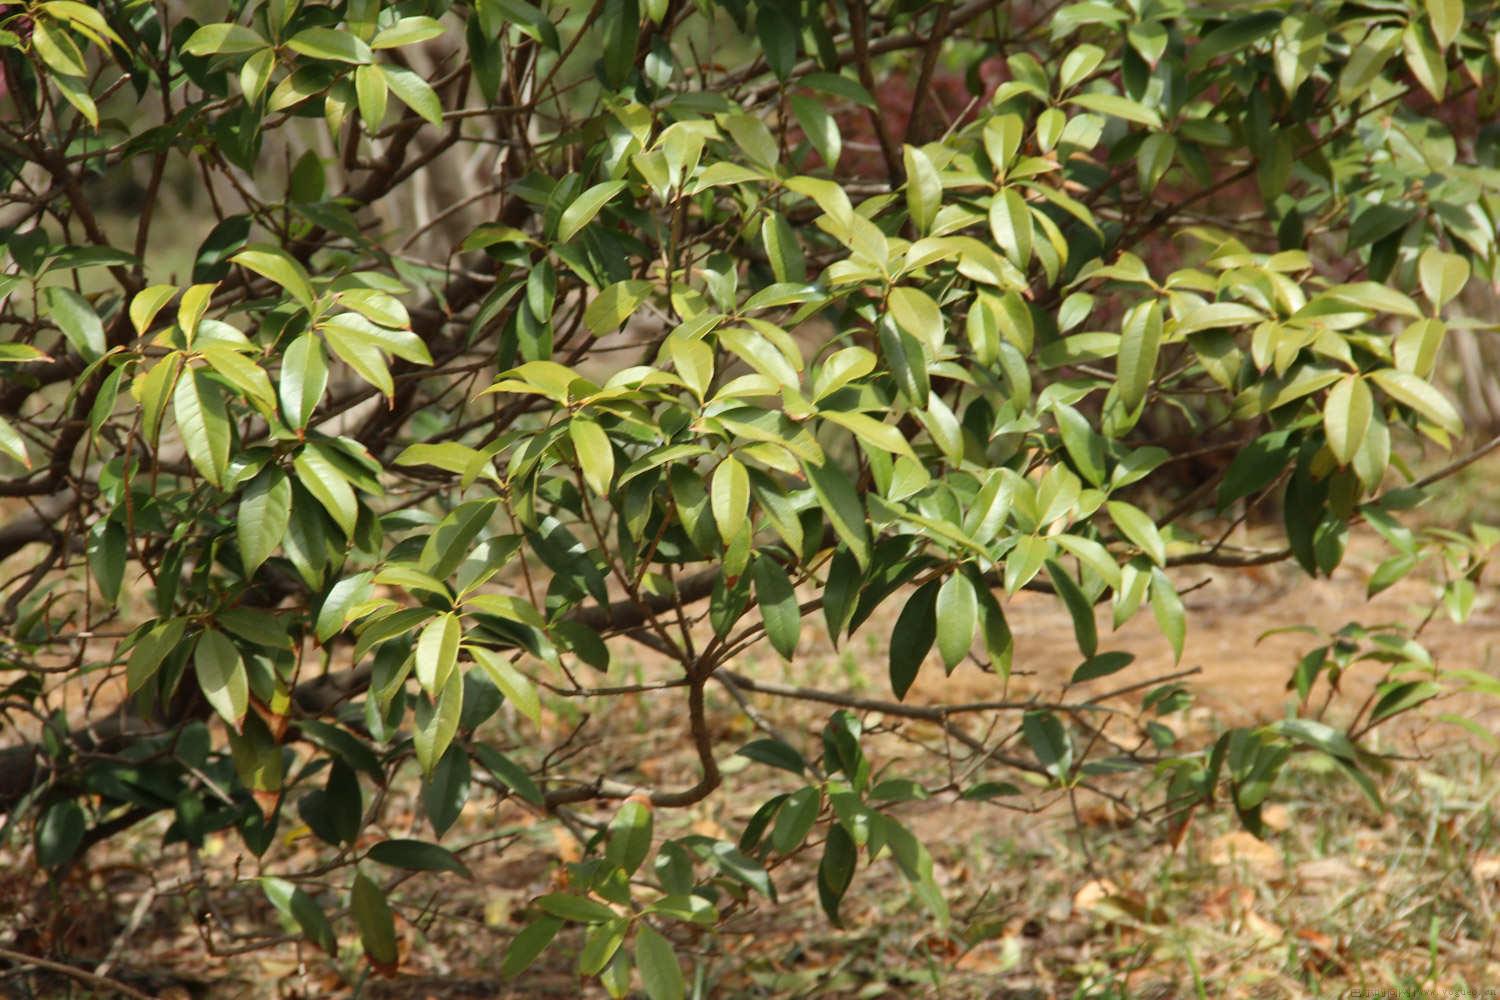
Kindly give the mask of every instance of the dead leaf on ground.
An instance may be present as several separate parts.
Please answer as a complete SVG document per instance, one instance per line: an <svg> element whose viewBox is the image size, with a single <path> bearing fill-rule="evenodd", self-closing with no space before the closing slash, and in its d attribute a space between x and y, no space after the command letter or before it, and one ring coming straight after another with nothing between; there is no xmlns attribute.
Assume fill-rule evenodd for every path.
<svg viewBox="0 0 1500 1000"><path fill-rule="evenodd" d="M1277 881L1285 875L1285 868L1280 851L1273 846L1255 837L1247 831L1240 830L1225 834L1215 839L1210 845L1209 858L1214 865L1243 865L1252 873L1267 881Z"/></svg>

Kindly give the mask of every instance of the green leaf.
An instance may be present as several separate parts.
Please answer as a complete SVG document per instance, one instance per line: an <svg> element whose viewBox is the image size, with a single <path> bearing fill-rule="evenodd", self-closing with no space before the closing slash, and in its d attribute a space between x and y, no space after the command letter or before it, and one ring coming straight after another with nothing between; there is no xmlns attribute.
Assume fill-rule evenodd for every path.
<svg viewBox="0 0 1500 1000"><path fill-rule="evenodd" d="M338 950L336 935L325 914L314 899L291 882L278 878L266 876L260 879L262 890L267 898L283 917L296 923L306 939L330 955L336 955Z"/></svg>
<svg viewBox="0 0 1500 1000"><path fill-rule="evenodd" d="M1067 733L1060 721L1050 712L1031 711L1024 714L1022 722L1022 735L1038 761L1049 775L1059 780L1065 779L1071 769L1073 752L1072 745Z"/></svg>
<svg viewBox="0 0 1500 1000"><path fill-rule="evenodd" d="M1442 251L1435 247L1428 247L1419 258L1419 277L1424 294L1432 304L1435 310L1440 310L1456 297L1468 282L1471 270L1469 262L1465 257Z"/></svg>
<svg viewBox="0 0 1500 1000"><path fill-rule="evenodd" d="M685 982L675 953L670 943L660 934L643 922L637 925L634 953L637 967L640 971L645 991L650 1000L685 1000Z"/></svg>
<svg viewBox="0 0 1500 1000"><path fill-rule="evenodd" d="M1181 659L1185 639L1186 625L1186 613L1180 597L1174 585L1161 569L1153 567L1151 574L1150 601L1153 612L1159 627L1173 649L1175 662Z"/></svg>
<svg viewBox="0 0 1500 1000"><path fill-rule="evenodd" d="M207 629L199 636L194 653L194 667L200 689L211 707L232 727L238 728L248 707L249 690L247 674L239 653L233 642L217 630Z"/></svg>
<svg viewBox="0 0 1500 1000"><path fill-rule="evenodd" d="M889 651L889 669L891 686L898 699L904 700L936 638L937 626L935 606L939 584L935 579L918 588L911 596L897 620L891 637Z"/></svg>
<svg viewBox="0 0 1500 1000"><path fill-rule="evenodd" d="M1061 438L1069 457L1088 482L1095 486L1102 486L1107 478L1105 440L1091 426L1088 419L1074 408L1062 403L1055 403L1053 409Z"/></svg>
<svg viewBox="0 0 1500 1000"><path fill-rule="evenodd" d="M1340 465L1349 465L1364 439L1374 410L1373 396L1364 380L1358 374L1350 374L1336 383L1330 391L1324 409L1323 420L1329 446Z"/></svg>
<svg viewBox="0 0 1500 1000"><path fill-rule="evenodd" d="M906 198L909 214L917 231L924 234L929 232L942 202L942 183L936 169L925 153L918 148L908 145L903 148L903 159L906 176Z"/></svg>
<svg viewBox="0 0 1500 1000"><path fill-rule="evenodd" d="M42 291L46 314L62 332L72 347L87 361L95 361L108 350L105 335L100 319L88 301L70 289L59 286L51 286Z"/></svg>
<svg viewBox="0 0 1500 1000"><path fill-rule="evenodd" d="M353 538L358 514L358 503L355 493L337 464L323 445L309 442L298 452L293 463L298 480L324 508L347 537Z"/></svg>
<svg viewBox="0 0 1500 1000"><path fill-rule="evenodd" d="M1069 683L1076 684L1111 675L1128 666L1134 661L1135 657L1132 653L1113 651L1090 656L1076 668Z"/></svg>
<svg viewBox="0 0 1500 1000"><path fill-rule="evenodd" d="M756 559L753 568L757 602L761 612L767 635L772 645L784 659L791 660L795 653L801 630L801 615L795 592L784 570L774 559L764 556Z"/></svg>
<svg viewBox="0 0 1500 1000"><path fill-rule="evenodd" d="M269 43L259 34L248 27L231 23L218 23L198 27L182 46L183 51L194 56L203 56L246 53L269 47Z"/></svg>
<svg viewBox="0 0 1500 1000"><path fill-rule="evenodd" d="M384 74L377 65L361 65L355 70L354 79L358 107L367 131L373 132L379 129L386 115L388 100L388 88Z"/></svg>
<svg viewBox="0 0 1500 1000"><path fill-rule="evenodd" d="M315 624L315 633L320 643L325 643L345 627L350 610L369 599L372 587L373 573L365 571L340 580L331 588L321 604Z"/></svg>
<svg viewBox="0 0 1500 1000"><path fill-rule="evenodd" d="M126 538L124 528L115 520L100 520L89 530L86 546L90 569L100 593L111 606L117 603L126 562Z"/></svg>
<svg viewBox="0 0 1500 1000"><path fill-rule="evenodd" d="M871 543L865 508L852 484L841 470L830 461L819 467L806 462L802 466L820 506L832 525L837 536L848 548L862 569L869 566Z"/></svg>
<svg viewBox="0 0 1500 1000"><path fill-rule="evenodd" d="M816 787L806 786L795 791L788 796L778 812L776 823L771 836L771 842L775 850L782 855L790 854L802 845L815 824L821 808L821 793Z"/></svg>
<svg viewBox="0 0 1500 1000"><path fill-rule="evenodd" d="M807 138L827 166L832 170L836 167L842 151L842 137L837 123L821 101L801 95L792 95L789 101L793 113ZM908 166L908 178L912 174Z"/></svg>
<svg viewBox="0 0 1500 1000"><path fill-rule="evenodd" d="M997 244L1009 259L1024 271L1028 267L1032 254L1033 224L1030 210L1020 192L1015 187L1006 187L992 198L989 213L989 222L992 234Z"/></svg>
<svg viewBox="0 0 1500 1000"><path fill-rule="evenodd" d="M513 978L529 967L553 939L565 923L561 918L544 916L529 923L513 938L500 965L500 975L505 978Z"/></svg>
<svg viewBox="0 0 1500 1000"><path fill-rule="evenodd" d="M425 768L425 777L421 789L423 807L436 835L440 837L456 822L469 798L472 774L468 756L464 747L450 743L443 748L436 762ZM434 718L444 720L437 736L452 739L447 730L446 711L443 701L451 691L463 692L462 677L455 671L439 702L439 714ZM429 756L437 754L437 742L426 752Z"/></svg>
<svg viewBox="0 0 1500 1000"><path fill-rule="evenodd" d="M624 181L616 180L597 184L583 191L563 212L559 220L557 237L559 241L566 243L585 227L612 198L627 186Z"/></svg>
<svg viewBox="0 0 1500 1000"><path fill-rule="evenodd" d="M1121 401L1127 410L1134 411L1143 401L1155 372L1163 330L1163 317L1159 301L1154 300L1148 303L1139 303L1128 312L1123 322L1117 363L1118 379L1117 386Z"/></svg>
<svg viewBox="0 0 1500 1000"><path fill-rule="evenodd" d="M394 919L382 889L362 872L357 871L352 886L350 905L365 954L375 966L393 972L399 960Z"/></svg>
<svg viewBox="0 0 1500 1000"><path fill-rule="evenodd" d="M533 805L542 806L545 801L540 791L525 770L497 750L484 744L474 744L473 751L475 758L498 780L523 800Z"/></svg>
<svg viewBox="0 0 1500 1000"><path fill-rule="evenodd" d="M322 27L311 27L300 31L286 42L286 46L296 53L316 59L331 60L354 64L370 63L373 57L369 46L355 35L339 30Z"/></svg>
<svg viewBox="0 0 1500 1000"><path fill-rule="evenodd" d="M1124 535L1159 566L1165 564L1166 557L1165 544L1153 520L1143 511L1133 505L1123 501L1110 501L1105 505L1111 517Z"/></svg>
<svg viewBox="0 0 1500 1000"><path fill-rule="evenodd" d="M650 293L653 287L650 282L639 280L625 280L613 284L603 289L588 305L584 314L584 325L592 333L602 336L615 331L625 322Z"/></svg>
<svg viewBox="0 0 1500 1000"><path fill-rule="evenodd" d="M1434 34L1440 46L1445 49L1456 39L1464 23L1464 0L1425 0L1426 11Z"/></svg>
<svg viewBox="0 0 1500 1000"><path fill-rule="evenodd" d="M462 673L455 669L448 672L446 684L437 695L435 705L420 700L415 715L416 723L411 742L424 776L433 774L435 767L445 756L457 731L462 712L464 686Z"/></svg>
<svg viewBox="0 0 1500 1000"><path fill-rule="evenodd" d="M607 905L586 897L564 892L557 892L542 896L535 901L537 906L545 913L575 923L595 924L613 920L617 917L616 912Z"/></svg>
<svg viewBox="0 0 1500 1000"><path fill-rule="evenodd" d="M1079 106L1088 110L1115 117L1154 129L1159 129L1163 127L1160 116L1156 111L1130 99L1117 95L1088 91L1067 99L1066 103Z"/></svg>
<svg viewBox="0 0 1500 1000"><path fill-rule="evenodd" d="M229 459L232 427L223 394L218 385L197 368L187 370L177 383L173 396L174 413L189 459L200 474L214 486L222 486Z"/></svg>
<svg viewBox="0 0 1500 1000"><path fill-rule="evenodd" d="M834 824L829 829L817 875L817 882L820 904L835 927L842 926L839 914L840 904L851 883L857 867L857 852L855 843L842 826Z"/></svg>
<svg viewBox="0 0 1500 1000"><path fill-rule="evenodd" d="M712 478L710 491L711 507L718 530L725 545L729 545L738 533L749 530L748 513L750 486L748 473L744 465L732 455L728 455L716 467Z"/></svg>
<svg viewBox="0 0 1500 1000"><path fill-rule="evenodd" d="M1339 731L1324 723L1304 718L1279 719L1268 725L1266 729L1322 751L1336 758L1351 762L1357 759L1356 749L1345 733Z"/></svg>
<svg viewBox="0 0 1500 1000"><path fill-rule="evenodd" d="M607 435L600 425L586 417L576 416L567 423L569 436L574 445L585 482L599 496L607 496L614 476L615 458L613 448Z"/></svg>
<svg viewBox="0 0 1500 1000"><path fill-rule="evenodd" d="M147 287L133 297L129 310L129 314L134 330L138 336L145 334L157 314L175 295L177 291L176 286L160 284Z"/></svg>
<svg viewBox="0 0 1500 1000"><path fill-rule="evenodd" d="M133 695L155 676L165 658L176 649L185 631L186 620L182 618L172 618L159 622L137 640L131 650L126 669L127 694Z"/></svg>
<svg viewBox="0 0 1500 1000"><path fill-rule="evenodd" d="M462 628L458 616L449 611L437 616L423 628L418 639L415 652L415 674L423 689L434 697L446 686L456 666L459 647L462 636Z"/></svg>
<svg viewBox="0 0 1500 1000"><path fill-rule="evenodd" d="M652 843L653 829L653 818L650 806L643 801L629 800L623 804L610 824L606 852L606 860L630 874L634 874L646 859Z"/></svg>
<svg viewBox="0 0 1500 1000"><path fill-rule="evenodd" d="M4 454L28 469L32 468L32 463L26 447L25 440L9 421L0 417L0 454Z"/></svg>
<svg viewBox="0 0 1500 1000"><path fill-rule="evenodd" d="M75 43L63 29L52 27L46 19L35 19L31 21L32 31L31 39L33 48L50 70L64 77L84 77L87 73L87 67L82 54Z"/></svg>
<svg viewBox="0 0 1500 1000"><path fill-rule="evenodd" d="M379 67L391 92L414 112L433 125L442 125L443 111L439 97L426 80L413 71L382 63Z"/></svg>
<svg viewBox="0 0 1500 1000"><path fill-rule="evenodd" d="M260 246L244 250L231 257L231 261L272 281L284 289L300 305L309 312L313 312L315 298L309 278L301 264L279 248L267 246Z"/></svg>
<svg viewBox="0 0 1500 1000"><path fill-rule="evenodd" d="M518 711L536 725L540 725L540 704L538 692L533 682L513 666L509 660L497 653L482 647L470 645L465 647L496 687Z"/></svg>
<svg viewBox="0 0 1500 1000"><path fill-rule="evenodd" d="M1453 434L1462 433L1462 420L1457 411L1440 391L1424 380L1412 374L1394 369L1380 369L1371 373L1369 377L1385 392L1399 402L1413 409L1439 427Z"/></svg>
<svg viewBox="0 0 1500 1000"><path fill-rule="evenodd" d="M1049 577L1068 610L1072 619L1077 645L1086 658L1093 657L1097 650L1098 640L1092 605L1072 577L1055 561L1048 559L1045 564Z"/></svg>
<svg viewBox="0 0 1500 1000"><path fill-rule="evenodd" d="M285 534L290 520L292 501L291 484L284 472L274 466L266 466L251 482L242 496L238 507L235 526L237 543L244 572L247 578L276 550Z"/></svg>
<svg viewBox="0 0 1500 1000"><path fill-rule="evenodd" d="M380 30L371 41L371 49L378 50L408 46L441 36L446 32L441 23L434 18L423 15L403 17L394 23Z"/></svg>
<svg viewBox="0 0 1500 1000"><path fill-rule="evenodd" d="M469 501L461 504L446 515L424 544L419 562L421 570L440 581L452 575L472 552L475 540L488 524L495 511L498 500L491 498Z"/></svg>
<svg viewBox="0 0 1500 1000"><path fill-rule="evenodd" d="M793 747L777 739L766 738L754 741L740 748L736 753L751 760L788 771L800 777L806 773L806 761Z"/></svg>
<svg viewBox="0 0 1500 1000"><path fill-rule="evenodd" d="M35 831L35 854L37 863L46 868L56 868L71 860L82 844L87 828L87 819L81 806L74 799L63 799L50 804L37 823Z"/></svg>
<svg viewBox="0 0 1500 1000"><path fill-rule="evenodd" d="M944 582L936 595L935 611L937 626L937 645L946 670L950 673L969 653L978 619L978 599L973 582L962 571L951 574Z"/></svg>

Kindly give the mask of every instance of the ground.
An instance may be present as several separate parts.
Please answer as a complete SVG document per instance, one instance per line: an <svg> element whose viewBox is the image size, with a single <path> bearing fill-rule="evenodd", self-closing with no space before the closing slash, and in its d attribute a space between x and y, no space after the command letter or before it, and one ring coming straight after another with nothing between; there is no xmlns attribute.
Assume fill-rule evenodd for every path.
<svg viewBox="0 0 1500 1000"><path fill-rule="evenodd" d="M840 931L819 912L813 876L817 851L774 868L782 905L739 911L716 938L677 939L705 997L1005 997L1350 996L1400 990L1481 990L1500 987L1494 908L1500 901L1500 835L1494 816L1494 752L1474 735L1438 721L1452 711L1492 729L1497 705L1471 700L1430 705L1380 739L1403 759L1387 779L1383 815L1346 779L1299 757L1266 813L1267 838L1257 841L1224 812L1198 815L1178 843L1160 821L1125 825L1103 798L1058 799L1027 811L942 797L901 807L900 816L932 849L954 919L946 933L930 920L888 861L859 871ZM162 997L572 997L592 994L571 971L569 936L516 982L501 981L497 965L530 900L559 882L558 861L577 857L580 842L561 825L478 793L444 843L461 851L475 878L416 875L399 890L402 973L392 980L366 975L351 930L336 961L294 941L253 949L228 933L275 929L274 918L250 876L260 873L235 836L212 838L196 861L158 844L164 822L152 821L94 851L61 887L29 875L24 852L0 856L9 876L0 906L17 920L6 946L47 952ZM1402 583L1365 605L1363 582L1382 552L1376 539L1361 537L1334 580L1310 582L1290 568L1180 572L1192 623L1180 667L1146 613L1103 642L1138 655L1128 671L1094 683L1108 690L1189 667L1198 701L1180 728L1185 739L1284 715L1290 666L1314 640L1302 632L1260 637L1269 624L1419 621L1433 596L1425 583ZM931 661L908 702L981 700L1056 691L1076 663L1071 623L1055 601L1024 595L1007 607L1018 646L1011 683L966 667L946 679ZM752 677L889 697L883 662L892 616L875 618L841 651L810 627L794 666L758 649L734 668ZM584 754L642 762L636 778L669 782L689 771L672 704L636 696L595 722ZM658 830L737 834L756 804L788 787L786 774L728 757L726 790L683 815L660 816ZM1422 638L1442 666L1493 670L1500 649L1500 609L1483 596L1463 629L1435 617ZM105 996L58 975L0 973L0 997ZM410 782L392 789L386 835L426 835ZM311 835L287 822L264 864L271 874L311 858ZM725 750L757 735L731 701L721 695L712 715ZM910 723L871 752L917 761L908 741L936 738L936 728ZM1335 721L1363 699L1374 676L1353 672L1327 710ZM810 748L827 712L800 708L782 723ZM621 676L652 674L656 664L640 658L616 665ZM210 891L185 893L200 864Z"/></svg>

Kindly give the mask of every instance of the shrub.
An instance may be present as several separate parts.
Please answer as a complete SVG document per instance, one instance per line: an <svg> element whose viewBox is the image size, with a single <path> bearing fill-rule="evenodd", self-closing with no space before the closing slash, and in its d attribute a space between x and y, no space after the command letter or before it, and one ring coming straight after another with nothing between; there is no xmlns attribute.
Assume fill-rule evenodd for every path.
<svg viewBox="0 0 1500 1000"><path fill-rule="evenodd" d="M1191 701L1182 675L1124 687L1139 709L1100 723L1100 681L1131 664L1095 623L1102 608L1116 628L1148 608L1179 658L1188 621L1173 567L1295 563L1312 576L1334 573L1357 522L1390 544L1372 594L1433 557L1446 570L1441 602L1466 617L1494 531L1413 530L1403 514L1494 442L1417 478L1417 448L1452 449L1461 421L1440 387L1448 309L1473 278L1492 280L1498 198L1493 136L1479 130L1500 95L1489 5L1448 0L1258 5L728 1L237 3L201 24L188 4L40 2L1 7L6 331L0 355L4 586L5 835L53 872L148 816L170 812L169 844L233 828L264 867L243 873L312 944L334 948L334 922L352 920L376 969L398 967L392 871L465 869L442 839L480 786L597 832L560 891L536 899L503 964L518 973L569 923L587 925L577 967L621 996L636 973L652 998L682 996L676 925L715 926L731 906L776 894L769 858L814 853L821 904L834 923L861 860L890 857L940 922L948 918L927 849L900 819L911 798L1107 794L1138 819L1228 803L1251 830L1291 753L1321 753L1379 800L1369 729L1447 689L1494 686L1486 675L1439 670L1407 629L1350 625L1294 666L1301 714L1188 746L1157 720ZM918 674L970 664L1005 679L1013 662L1006 601L1023 589L1060 601L1073 620L1077 650L1029 651L1069 665L1058 697L935 706L904 701ZM698 766L683 784L646 782L621 746L611 774L576 770L549 706L635 695L669 707ZM789 661L814 629L840 642L893 602L888 695L774 684L731 663L762 642ZM734 839L656 834L657 817L714 795L733 752L790 775ZM938 726L958 780L924 784L867 755L864 730L873 715ZM1312 695L1364 658L1388 671L1369 704L1335 726ZM415 768L431 837L387 839L384 792ZM708 719L710 690L756 706L757 740L726 744ZM828 720L816 747L776 734L779 710L814 703ZM299 821L324 843L316 865L290 867L274 832ZM667 665L638 684L604 674L631 642ZM1284 544L1246 549L1231 527L1252 515L1279 521Z"/></svg>

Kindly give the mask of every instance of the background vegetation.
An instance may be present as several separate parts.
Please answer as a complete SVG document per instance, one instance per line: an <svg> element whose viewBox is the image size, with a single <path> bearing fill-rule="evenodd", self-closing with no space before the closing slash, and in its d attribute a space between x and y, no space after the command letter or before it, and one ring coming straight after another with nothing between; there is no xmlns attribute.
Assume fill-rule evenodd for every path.
<svg viewBox="0 0 1500 1000"><path fill-rule="evenodd" d="M189 5L48 1L0 8L4 343L0 343L2 849L21 873L3 957L23 989L339 992L588 989L652 996L987 989L1003 971L1020 987L1104 994L1252 979L1290 990L1360 982L1378 956L1383 984L1486 976L1492 846L1483 758L1415 762L1435 721L1482 741L1495 678L1478 639L1443 638L1488 607L1482 576L1495 541L1478 461L1500 446L1487 293L1495 278L1497 43L1490 4L1445 0L1208 5L621 0ZM1192 660L1195 610L1275 693L1257 702ZM1324 867L1384 813L1399 886ZM1329 613L1234 595L1336 574ZM1261 912L1288 885L1328 904L1318 919ZM491 928L480 973L464 973L462 926ZM1255 871L1220 898L1200 873L1248 860ZM131 872L130 909L73 902L116 897L108 856ZM174 945L168 960L129 953L146 922ZM1180 848L1152 886L1129 859ZM291 954L290 968L247 974L243 957ZM1111 941L1058 930L1079 917Z"/></svg>

